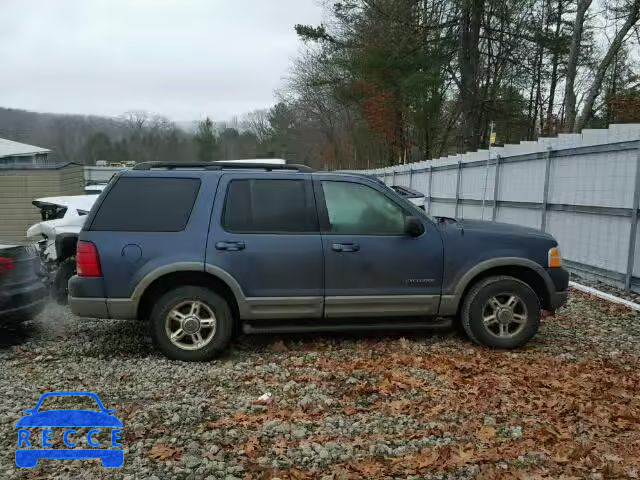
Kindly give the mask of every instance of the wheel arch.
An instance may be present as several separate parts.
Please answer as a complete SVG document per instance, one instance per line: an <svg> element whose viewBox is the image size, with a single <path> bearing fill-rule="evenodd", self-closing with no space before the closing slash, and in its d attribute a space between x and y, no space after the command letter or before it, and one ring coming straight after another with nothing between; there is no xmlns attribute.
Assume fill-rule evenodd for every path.
<svg viewBox="0 0 640 480"><path fill-rule="evenodd" d="M505 275L519 279L531 287L539 298L542 308L549 309L551 301L551 293L554 289L553 283L547 272L537 263L529 259L516 257L508 257L488 260L480 263L470 269L454 282L456 286L453 294L441 296L440 315L457 315L465 297L474 284L487 277Z"/></svg>
<svg viewBox="0 0 640 480"><path fill-rule="evenodd" d="M213 266L207 266L206 270L202 270L202 264L197 264L197 267L193 265L180 267L166 268L146 276L136 289L132 297L137 304L137 318L142 319L148 318L155 299L174 288L183 285L189 285L202 286L210 289L221 295L227 301L235 319L239 319L246 308L246 304L241 288L233 278L225 271Z"/></svg>

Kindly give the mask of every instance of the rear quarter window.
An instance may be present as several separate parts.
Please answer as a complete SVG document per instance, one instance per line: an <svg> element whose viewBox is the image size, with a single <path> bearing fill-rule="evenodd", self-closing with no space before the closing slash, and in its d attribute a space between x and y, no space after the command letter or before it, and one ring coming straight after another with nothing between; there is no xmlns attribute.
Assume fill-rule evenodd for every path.
<svg viewBox="0 0 640 480"><path fill-rule="evenodd" d="M165 178L121 177L109 191L96 213L90 228L93 231L129 231L152 232L175 232L184 230L191 214L201 183L199 179L189 178Z"/></svg>

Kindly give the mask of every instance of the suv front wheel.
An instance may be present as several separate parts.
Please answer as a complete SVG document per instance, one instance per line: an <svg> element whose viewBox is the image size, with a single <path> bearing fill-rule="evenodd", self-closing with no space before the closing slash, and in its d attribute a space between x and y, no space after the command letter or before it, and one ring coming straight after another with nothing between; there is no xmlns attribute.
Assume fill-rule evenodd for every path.
<svg viewBox="0 0 640 480"><path fill-rule="evenodd" d="M184 286L173 289L161 296L154 306L151 313L151 331L153 340L156 346L168 357L175 360L190 361L206 361L212 359L226 347L230 340L233 329L233 318L229 307L225 299L211 290L204 287L194 286Z"/></svg>
<svg viewBox="0 0 640 480"><path fill-rule="evenodd" d="M540 322L540 306L538 297L532 288L527 284L516 278L508 276L495 276L483 279L473 286L466 296L461 311L461 323L468 337L476 343L493 348L510 349L520 347L530 340L537 332Z"/></svg>

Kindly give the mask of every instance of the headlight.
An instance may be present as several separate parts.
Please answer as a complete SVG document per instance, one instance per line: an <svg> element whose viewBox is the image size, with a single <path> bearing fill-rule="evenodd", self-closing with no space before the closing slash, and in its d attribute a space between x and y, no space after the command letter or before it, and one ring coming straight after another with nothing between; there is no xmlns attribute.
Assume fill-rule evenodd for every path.
<svg viewBox="0 0 640 480"><path fill-rule="evenodd" d="M550 249L549 248L548 257L548 267L561 267L562 263L561 253L559 247L554 247Z"/></svg>

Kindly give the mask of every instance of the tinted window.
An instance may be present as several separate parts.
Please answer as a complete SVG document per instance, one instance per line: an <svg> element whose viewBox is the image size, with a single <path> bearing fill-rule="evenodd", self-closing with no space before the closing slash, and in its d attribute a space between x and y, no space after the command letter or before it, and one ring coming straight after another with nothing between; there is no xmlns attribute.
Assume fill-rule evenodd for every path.
<svg viewBox="0 0 640 480"><path fill-rule="evenodd" d="M285 233L303 233L317 230L317 224L314 213L316 208L311 204L312 199L308 193L303 180L271 179L243 179L231 181L228 188L223 217L223 226L227 231L241 233L262 232Z"/></svg>
<svg viewBox="0 0 640 480"><path fill-rule="evenodd" d="M200 185L200 179L178 178L154 178L124 177L119 179L109 192L99 208L91 225L91 230L112 231L173 232L183 230L188 222Z"/></svg>
<svg viewBox="0 0 640 480"><path fill-rule="evenodd" d="M381 193L367 185L345 182L323 181L322 186L326 204L329 224L329 231L333 233L348 234L395 234L400 235L404 233L405 225L405 213L397 204Z"/></svg>

